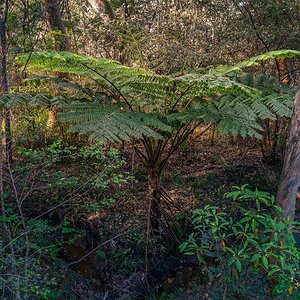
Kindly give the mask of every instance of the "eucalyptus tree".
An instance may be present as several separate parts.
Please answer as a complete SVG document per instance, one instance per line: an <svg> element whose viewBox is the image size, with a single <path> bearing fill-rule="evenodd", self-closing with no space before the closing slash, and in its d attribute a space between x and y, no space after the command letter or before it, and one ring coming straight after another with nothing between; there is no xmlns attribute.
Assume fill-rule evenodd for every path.
<svg viewBox="0 0 300 300"><path fill-rule="evenodd" d="M115 17L115 15L114 10L110 1L108 0L88 0L88 1L95 11L99 13L103 13L107 15L110 20L114 19Z"/></svg>
<svg viewBox="0 0 300 300"><path fill-rule="evenodd" d="M67 31L63 21L61 12L60 1L56 0L45 0L45 5L47 12L47 17L49 25L51 29L54 33L56 50L62 51L66 51L71 49L71 43L67 33Z"/></svg>
<svg viewBox="0 0 300 300"><path fill-rule="evenodd" d="M283 217L289 217L292 221L295 216L295 212L296 200L298 191L300 184L300 119L300 83L299 81L298 90L295 96L294 108L287 140L283 167L280 181L277 196L277 201L279 205L283 208Z"/></svg>

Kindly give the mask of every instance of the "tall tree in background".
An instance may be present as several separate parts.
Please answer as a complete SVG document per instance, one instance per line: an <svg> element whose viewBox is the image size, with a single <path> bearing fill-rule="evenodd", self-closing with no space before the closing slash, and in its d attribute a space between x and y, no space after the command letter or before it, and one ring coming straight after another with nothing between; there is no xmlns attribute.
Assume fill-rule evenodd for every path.
<svg viewBox="0 0 300 300"><path fill-rule="evenodd" d="M294 220L295 210L295 206L297 194L300 183L300 80L298 86L298 90L295 97L294 108L290 126L290 128L286 146L286 150L283 168L277 196L277 201L279 205L284 209L283 217L289 217Z"/></svg>
<svg viewBox="0 0 300 300"><path fill-rule="evenodd" d="M57 34L55 37L56 50L61 51L66 51L71 49L71 44L69 38L68 38L66 29L63 22L60 9L59 2L58 0L45 0L45 6L47 10L49 24L52 31L57 32Z"/></svg>
<svg viewBox="0 0 300 300"><path fill-rule="evenodd" d="M47 10L48 23L51 29L55 34L55 49L59 51L66 51L71 50L71 43L67 35L67 31L63 22L59 2L59 0L45 0L45 6ZM54 128L56 124L57 120L56 114L56 110L55 106L51 106L49 110L48 117L48 121L47 123L49 128ZM61 78L65 78L67 75L63 73L59 73L58 76Z"/></svg>
<svg viewBox="0 0 300 300"><path fill-rule="evenodd" d="M4 95L8 94L9 90L8 78L7 69L7 50L6 27L8 12L8 0L4 1L1 1L1 8L0 6L1 12L0 27L1 59L1 94ZM12 163L12 151L11 128L11 121L10 117L11 111L7 107L5 110L5 124L6 154L6 158L8 163Z"/></svg>
<svg viewBox="0 0 300 300"><path fill-rule="evenodd" d="M5 101L0 102L0 199L1 217L5 220L7 216L6 211L4 193L4 167L5 161L3 155L3 134L2 130L3 120L4 118L5 128L5 144L6 162L9 168L12 161L12 153L11 134L11 130L10 109L4 108ZM7 66L7 52L6 27L8 14L9 4L8 6L9 0L0 0L0 44L1 42L0 51L1 58L0 69L0 94L5 100L5 97L9 92L9 88ZM15 259L15 251L14 246L12 242L12 233L9 224L6 222L1 222L6 233L11 257L13 259ZM15 291L15 299L21 299L19 288L17 282L17 287ZM12 274L17 274L14 262L11 267Z"/></svg>
<svg viewBox="0 0 300 300"><path fill-rule="evenodd" d="M100 12L104 12L109 18L111 20L115 18L115 14L110 1L108 0L88 0L88 1L92 7L93 7L95 11Z"/></svg>

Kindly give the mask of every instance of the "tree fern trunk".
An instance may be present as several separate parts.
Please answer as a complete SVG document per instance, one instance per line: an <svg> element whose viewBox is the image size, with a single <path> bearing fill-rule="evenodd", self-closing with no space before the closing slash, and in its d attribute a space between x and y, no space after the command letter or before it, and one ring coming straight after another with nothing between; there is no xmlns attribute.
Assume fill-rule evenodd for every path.
<svg viewBox="0 0 300 300"><path fill-rule="evenodd" d="M57 120L57 118L56 113L54 109L50 109L48 113L48 119L47 124L48 128L53 129L55 127Z"/></svg>
<svg viewBox="0 0 300 300"><path fill-rule="evenodd" d="M149 172L148 179L148 195L149 199L148 206L148 232L152 232L150 233L157 236L160 232L161 214L161 174L156 172L152 170L152 171Z"/></svg>
<svg viewBox="0 0 300 300"><path fill-rule="evenodd" d="M284 163L277 195L277 203L284 209L283 217L289 217L293 220L295 213L295 208L296 198L298 190L300 183L300 87L298 87L298 91L295 97L294 107L286 146L285 154Z"/></svg>

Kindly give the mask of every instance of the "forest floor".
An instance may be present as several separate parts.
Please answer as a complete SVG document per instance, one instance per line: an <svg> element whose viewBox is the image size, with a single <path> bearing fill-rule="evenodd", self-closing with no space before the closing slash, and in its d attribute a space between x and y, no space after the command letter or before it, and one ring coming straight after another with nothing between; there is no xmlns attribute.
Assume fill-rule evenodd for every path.
<svg viewBox="0 0 300 300"><path fill-rule="evenodd" d="M197 279L197 267L195 262L184 258L178 251L178 245L187 238L190 227L190 213L195 209L209 204L216 205L222 208L230 208L230 203L225 199L224 194L231 190L232 186L248 184L251 189L257 189L275 194L279 180L281 165L267 164L262 161L260 149L257 144L237 139L216 138L212 146L211 137L208 135L192 143L187 143L171 159L163 175L162 185L168 196L168 203L164 203L163 217L164 223L164 233L159 247L150 245L145 241L144 234L146 226L147 204L147 175L130 148L125 148L125 155L127 163L125 168L134 176L134 180L123 190L123 196L113 205L107 207L99 212L83 216L78 211L74 215L74 224L79 224L86 232L85 239L67 247L67 259L72 263L72 268L90 281L96 290L106 291L111 299L134 299L146 294L151 299L153 290L162 296L182 288L192 290L192 282ZM144 283L143 274L146 247L151 250L148 258L151 279ZM152 289L147 285L151 281Z"/></svg>

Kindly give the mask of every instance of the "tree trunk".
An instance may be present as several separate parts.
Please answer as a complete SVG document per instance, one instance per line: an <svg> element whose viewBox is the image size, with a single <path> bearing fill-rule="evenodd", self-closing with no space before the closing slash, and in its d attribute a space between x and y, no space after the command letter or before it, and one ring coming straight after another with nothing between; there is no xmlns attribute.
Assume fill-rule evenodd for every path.
<svg viewBox="0 0 300 300"><path fill-rule="evenodd" d="M112 20L115 18L115 14L111 4L109 0L88 0L88 1L95 11L98 12L102 11L103 12L107 15L110 20Z"/></svg>
<svg viewBox="0 0 300 300"><path fill-rule="evenodd" d="M1 106L0 111L0 204L2 217L4 218L3 226L5 231L7 235L8 243L11 254L11 258L15 261L15 253L14 246L11 229L6 221L6 217L4 194L4 170L3 143L3 133L2 129L3 119L5 124L5 146L6 162L9 166L12 161L12 152L11 135L10 112L9 108L3 109ZM8 94L9 90L7 70L7 49L6 30L6 26L8 10L8 0L6 0L0 7L2 13L0 21L0 58L1 62L0 69L0 93L3 95ZM16 299L21 299L19 286L19 282L17 279L16 284L16 288L14 292ZM12 263L11 268L13 274L18 275L15 267L16 263Z"/></svg>
<svg viewBox="0 0 300 300"><path fill-rule="evenodd" d="M57 124L57 119L56 112L54 108L53 108L49 110L48 115L47 127L51 129L55 128L56 122Z"/></svg>
<svg viewBox="0 0 300 300"><path fill-rule="evenodd" d="M283 216L284 218L289 217L293 220L294 219L296 198L298 190L300 183L300 86L298 86L298 90L296 94L295 99L294 105L286 147L283 168L279 185L277 196L277 203L284 209Z"/></svg>
<svg viewBox="0 0 300 300"><path fill-rule="evenodd" d="M154 171L150 171L148 177L148 196L149 200L148 205L148 232L154 235L158 235L160 233L161 213L161 174Z"/></svg>
<svg viewBox="0 0 300 300"><path fill-rule="evenodd" d="M59 0L45 0L45 5L48 15L48 20L51 30L55 31L59 31L62 35L60 36L56 36L55 38L56 44L55 49L59 51L66 51L71 49L71 44L67 35L67 32L63 22L62 19L59 6Z"/></svg>
<svg viewBox="0 0 300 300"><path fill-rule="evenodd" d="M6 22L7 20L5 15L4 14L1 18L0 23L0 29L1 51L1 67L0 65L1 71L1 93L4 94L8 94L9 90L8 82L7 67L7 51L6 28ZM10 109L6 107L5 112L5 119L4 117L5 125L5 137L6 159L8 163L12 163L12 149L11 128Z"/></svg>
<svg viewBox="0 0 300 300"><path fill-rule="evenodd" d="M45 0L45 6L47 11L48 17L48 22L50 26L51 30L60 32L62 36L55 36L55 49L58 51L67 51L71 50L71 43L67 35L67 32L63 22L60 10L59 4L59 0ZM49 111L48 116L47 126L52 129L55 128L57 121L55 108L51 108ZM57 76L60 78L68 78L68 74L61 72L57 72Z"/></svg>

